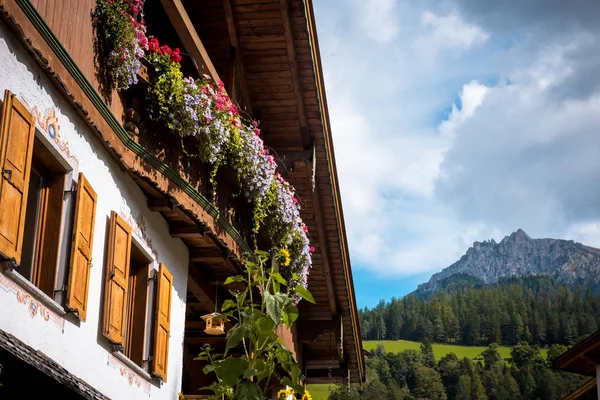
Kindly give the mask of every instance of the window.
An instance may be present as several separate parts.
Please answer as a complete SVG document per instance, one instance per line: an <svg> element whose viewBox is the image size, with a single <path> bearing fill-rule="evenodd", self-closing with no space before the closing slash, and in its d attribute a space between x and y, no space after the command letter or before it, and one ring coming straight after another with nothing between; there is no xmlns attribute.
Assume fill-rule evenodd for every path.
<svg viewBox="0 0 600 400"><path fill-rule="evenodd" d="M121 351L134 363L143 368L147 366L143 360L149 360L152 354L152 373L165 381L167 376L172 288L172 276L162 263L157 274L151 267L151 258L135 240L126 221L113 211L110 218L108 238L108 254L106 262L106 283L104 297L104 313L103 334L117 349ZM149 281L155 281L155 284L149 285Z"/></svg>
<svg viewBox="0 0 600 400"><path fill-rule="evenodd" d="M75 312L83 321L86 317L88 289L96 205L96 194L83 175L79 174L77 192L73 194L73 169L49 140L35 129L35 119L10 91L6 91L2 107L0 138L0 163L2 170L0 181L0 260L12 260L19 274L27 279L49 298L65 305L67 309Z"/></svg>
<svg viewBox="0 0 600 400"><path fill-rule="evenodd" d="M142 367L144 356L146 333L146 326L148 291L148 281L150 264L151 260L148 260L138 245L134 242L132 248L130 260L127 308L127 320L125 330L125 355L135 363Z"/></svg>
<svg viewBox="0 0 600 400"><path fill-rule="evenodd" d="M62 167L44 146L36 136L34 141L32 161L25 214L25 220L21 261L17 271L50 297L54 299L55 284L56 280L60 246L64 197L64 191L67 171Z"/></svg>

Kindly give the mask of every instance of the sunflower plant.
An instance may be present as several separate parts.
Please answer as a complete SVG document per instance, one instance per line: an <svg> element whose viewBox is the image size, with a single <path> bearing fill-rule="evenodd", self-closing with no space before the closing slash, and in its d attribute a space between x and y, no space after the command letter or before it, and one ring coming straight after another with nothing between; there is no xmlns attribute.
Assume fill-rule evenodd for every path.
<svg viewBox="0 0 600 400"><path fill-rule="evenodd" d="M294 285L292 280L286 280L279 271L290 262L288 250L275 250L271 253L256 251L251 259L246 261L247 267L245 276L241 275L229 277L223 284L244 283L245 290L229 290L232 298L225 301L221 308L221 316L235 321L235 325L227 332L227 342L223 353L215 353L210 345L206 345L196 359L207 362L203 370L205 374L214 374L215 382L203 389L212 391L212 399L235 399L264 400L271 393L284 386L289 394L301 399L310 399L308 392L299 384L304 378L299 367L290 350L286 348L276 333L278 328L284 325L290 328L298 318L298 308L294 299L298 297L314 303L314 299L308 290L299 284ZM242 355L231 355L231 349L238 348L242 350Z"/></svg>

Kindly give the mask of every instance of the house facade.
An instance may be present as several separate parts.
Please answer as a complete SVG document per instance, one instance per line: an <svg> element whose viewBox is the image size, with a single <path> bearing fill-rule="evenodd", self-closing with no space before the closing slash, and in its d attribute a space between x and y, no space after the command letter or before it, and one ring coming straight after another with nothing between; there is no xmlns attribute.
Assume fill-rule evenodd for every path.
<svg viewBox="0 0 600 400"><path fill-rule="evenodd" d="M225 279L244 270L243 257L253 247L252 205L240 195L240 184L228 164L212 176L210 164L189 156L189 144L161 123L151 120L145 101L153 70L143 61L133 84L123 91L105 85L101 75L106 66L97 45L98 32L91 15L101 0L0 0L0 92L3 96L0 137L2 169L0 193L0 398L25 389L29 395L59 394L66 398L123 399L175 399L181 392L188 398L204 398L198 389L211 381L194 358L203 346L224 347L226 337L207 335L201 316L217 309L229 295ZM225 82L224 89L246 117L261 120L262 141L277 158L279 175L294 187L313 252L308 286L317 303L300 302L300 317L291 330L281 328L278 335L294 354L305 375L305 384L364 380L364 368L351 272L311 1L307 0L250 1L246 0L146 0L143 13L150 35L182 51L181 68L186 75ZM259 236L261 246L269 240Z"/></svg>

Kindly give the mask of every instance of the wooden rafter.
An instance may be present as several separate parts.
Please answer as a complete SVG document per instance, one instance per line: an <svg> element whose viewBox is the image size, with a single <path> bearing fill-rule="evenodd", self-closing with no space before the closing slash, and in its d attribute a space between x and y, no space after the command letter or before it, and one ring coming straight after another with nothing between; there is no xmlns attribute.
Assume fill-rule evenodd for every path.
<svg viewBox="0 0 600 400"><path fill-rule="evenodd" d="M323 226L323 219L324 217L321 210L321 198L318 194L318 188L316 185L315 188L312 192L312 200L316 225L317 225L317 232L320 251L323 263L323 268L328 294L329 306L333 317L338 316L338 308L333 285L327 244L325 242L326 235ZM312 166L310 162L305 162L306 168L307 182L312 182Z"/></svg>
<svg viewBox="0 0 600 400"><path fill-rule="evenodd" d="M304 106L303 98L299 81L299 77L297 61L295 47L291 27L288 0L280 0L284 33L292 80L292 83L296 105L298 112L298 116L301 132L303 149L308 149L310 146L310 139L308 131L306 112Z"/></svg>
<svg viewBox="0 0 600 400"><path fill-rule="evenodd" d="M230 82L229 93L233 96L235 92L235 85L238 84L243 104L246 108L246 111L251 115L253 114L251 100L245 75L245 71L242 52L240 47L233 13L231 5L231 0L223 0L224 7L232 51L231 54L232 61Z"/></svg>
<svg viewBox="0 0 600 400"><path fill-rule="evenodd" d="M160 0L171 22L175 28L188 54L195 60L196 68L200 74L209 74L215 82L219 82L220 79L216 70L186 11L180 0Z"/></svg>
<svg viewBox="0 0 600 400"><path fill-rule="evenodd" d="M197 268L191 265L189 269L188 284L188 290L195 297L199 300L202 305L205 305L207 310L213 310L215 305L215 292L213 287L209 283L209 282Z"/></svg>

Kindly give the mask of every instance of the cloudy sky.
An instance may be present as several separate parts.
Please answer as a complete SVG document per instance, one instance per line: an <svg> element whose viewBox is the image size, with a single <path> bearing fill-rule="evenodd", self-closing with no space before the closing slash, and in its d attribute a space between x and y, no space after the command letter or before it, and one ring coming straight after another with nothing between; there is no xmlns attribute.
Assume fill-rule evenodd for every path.
<svg viewBox="0 0 600 400"><path fill-rule="evenodd" d="M470 0L313 0L315 9L358 302L361 307L410 292L437 271L456 261L475 240L500 239L521 227L532 237L565 238L600 247L600 22L600 3L594 0L504 0L492 1Z"/></svg>

